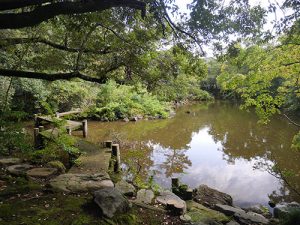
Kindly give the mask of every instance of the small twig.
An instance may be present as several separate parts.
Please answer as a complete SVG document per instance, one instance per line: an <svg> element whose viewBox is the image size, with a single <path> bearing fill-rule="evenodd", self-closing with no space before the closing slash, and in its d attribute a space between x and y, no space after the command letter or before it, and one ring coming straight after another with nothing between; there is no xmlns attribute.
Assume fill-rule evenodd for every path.
<svg viewBox="0 0 300 225"><path fill-rule="evenodd" d="M300 124L299 124L295 122L285 114L282 115L286 117L284 118L287 118L289 122L290 122L294 125L298 127L300 127Z"/></svg>

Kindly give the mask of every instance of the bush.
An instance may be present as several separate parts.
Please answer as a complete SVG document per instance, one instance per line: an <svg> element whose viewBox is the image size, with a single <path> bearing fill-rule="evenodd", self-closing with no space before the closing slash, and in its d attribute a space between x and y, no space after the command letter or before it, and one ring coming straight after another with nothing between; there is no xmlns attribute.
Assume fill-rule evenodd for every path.
<svg viewBox="0 0 300 225"><path fill-rule="evenodd" d="M142 116L156 116L164 118L168 116L168 110L169 108L167 104L158 100L157 97L147 92L147 90L140 85L135 86L123 85L117 85L115 81L110 81L103 85L98 93L96 102L96 106L89 108L88 115L91 117L97 118L102 120L106 120L110 121L122 118L127 118L139 115Z"/></svg>

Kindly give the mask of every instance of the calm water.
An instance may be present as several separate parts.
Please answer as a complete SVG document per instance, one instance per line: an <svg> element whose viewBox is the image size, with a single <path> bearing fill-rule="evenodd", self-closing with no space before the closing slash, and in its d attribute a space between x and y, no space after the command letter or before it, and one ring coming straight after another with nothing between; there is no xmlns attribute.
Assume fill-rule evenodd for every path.
<svg viewBox="0 0 300 225"><path fill-rule="evenodd" d="M170 188L170 179L174 176L180 177L181 181L193 187L204 184L232 195L235 203L240 206L247 206L259 203L266 205L269 200L282 201L300 201L299 196L291 189L295 189L300 193L300 153L290 149L292 137L297 133L297 129L282 118L274 118L271 123L265 126L257 125L257 118L255 114L239 110L238 106L223 102L218 102L210 104L201 104L183 107L178 110L176 116L172 119L149 121L100 123L102 122L89 122L89 140L96 142L109 139L121 140L122 145L121 152L121 158L124 163L124 169L129 173L140 168L140 174L145 178L150 175L155 174L155 182L166 188ZM293 174L287 178L288 185L280 179L280 173L288 173L293 170ZM275 164L280 172L274 172Z"/></svg>

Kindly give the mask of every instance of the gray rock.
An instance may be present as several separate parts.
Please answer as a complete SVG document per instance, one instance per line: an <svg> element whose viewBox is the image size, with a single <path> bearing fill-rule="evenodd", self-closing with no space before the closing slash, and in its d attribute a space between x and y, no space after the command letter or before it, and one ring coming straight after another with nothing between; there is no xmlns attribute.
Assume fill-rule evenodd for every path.
<svg viewBox="0 0 300 225"><path fill-rule="evenodd" d="M26 173L27 176L35 178L44 178L42 179L48 178L56 174L59 171L55 168L35 168L28 170Z"/></svg>
<svg viewBox="0 0 300 225"><path fill-rule="evenodd" d="M142 189L137 192L137 197L136 201L139 202L147 204L151 204L153 199L154 199L154 194L152 190L151 190Z"/></svg>
<svg viewBox="0 0 300 225"><path fill-rule="evenodd" d="M235 221L231 221L226 224L227 225L241 225Z"/></svg>
<svg viewBox="0 0 300 225"><path fill-rule="evenodd" d="M252 212L245 212L243 213L241 212L233 214L236 221L243 225L247 225L262 224L268 224L269 222L270 221L263 216L259 214Z"/></svg>
<svg viewBox="0 0 300 225"><path fill-rule="evenodd" d="M194 191L193 200L208 207L213 208L216 204L227 205L232 206L232 198L231 196L227 194L211 188L206 185L201 185L196 189Z"/></svg>
<svg viewBox="0 0 300 225"><path fill-rule="evenodd" d="M28 170L33 168L33 166L28 164L19 164L15 165L12 165L8 167L7 166L7 171L11 174L13 175L20 176L26 175L26 173Z"/></svg>
<svg viewBox="0 0 300 225"><path fill-rule="evenodd" d="M163 191L165 192L161 192L159 196L156 199L157 202L162 204L166 206L167 208L173 212L173 214L180 215L184 214L186 211L186 204L183 200L173 193L169 191Z"/></svg>
<svg viewBox="0 0 300 225"><path fill-rule="evenodd" d="M121 193L127 196L135 196L136 193L134 192L136 191L134 186L133 185L128 183L128 182L122 180L115 184L115 188L119 190Z"/></svg>
<svg viewBox="0 0 300 225"><path fill-rule="evenodd" d="M127 117L122 120L125 122L129 122L129 119Z"/></svg>
<svg viewBox="0 0 300 225"><path fill-rule="evenodd" d="M112 187L106 187L94 192L94 199L95 203L99 206L104 216L109 217L107 218L112 218L115 214L120 213L120 214L128 212L130 208L130 205L128 201L124 195L116 189Z"/></svg>
<svg viewBox="0 0 300 225"><path fill-rule="evenodd" d="M8 166L12 165L19 164L23 161L22 160L18 158L3 158L1 159L0 160L0 166Z"/></svg>
<svg viewBox="0 0 300 225"><path fill-rule="evenodd" d="M102 188L110 187L114 187L114 185L109 176L107 173L102 173L90 175L91 174L71 174L67 173L69 174L63 174L58 176L50 181L50 185L54 190L59 191L75 193L80 192L88 192L95 191Z"/></svg>
<svg viewBox="0 0 300 225"><path fill-rule="evenodd" d="M257 213L263 215L264 217L271 218L272 216L272 214L270 213L268 208L261 205L255 205L248 208L243 209L248 212L248 211Z"/></svg>
<svg viewBox="0 0 300 225"><path fill-rule="evenodd" d="M216 204L214 208L214 209L223 213L228 216L232 216L236 213L245 213L245 211L243 209L237 208L230 206L226 205Z"/></svg>
<svg viewBox="0 0 300 225"><path fill-rule="evenodd" d="M277 218L283 218L289 214L296 210L300 212L300 206L297 202L293 202L291 203L283 203L276 205L276 207L274 209L274 217Z"/></svg>

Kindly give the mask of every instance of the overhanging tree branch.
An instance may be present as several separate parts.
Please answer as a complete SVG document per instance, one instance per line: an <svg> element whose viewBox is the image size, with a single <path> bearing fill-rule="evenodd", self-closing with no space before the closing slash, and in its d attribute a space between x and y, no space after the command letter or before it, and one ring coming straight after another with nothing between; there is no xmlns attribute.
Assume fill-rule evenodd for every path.
<svg viewBox="0 0 300 225"><path fill-rule="evenodd" d="M15 13L0 13L0 29L8 29L6 28L14 29L26 27L30 26L34 26L44 21L46 21L58 15L65 15L80 14L90 12L102 11L108 9L115 7L129 7L129 8L141 10L143 18L145 16L146 8L146 3L136 0L99 0L69 1L64 1L47 4L37 7L31 11L27 12ZM4 3L0 1L0 6L4 4ZM16 2L16 0L13 1Z"/></svg>
<svg viewBox="0 0 300 225"><path fill-rule="evenodd" d="M49 81L62 80L70 80L75 78L79 78L83 80L92 82L101 83L105 83L107 79L106 77L100 78L93 77L80 73L82 72L77 71L65 73L51 73L53 74L48 73L36 72L26 71L14 70L4 69L0 69L0 76L17 77L27 78L40 79Z"/></svg>
<svg viewBox="0 0 300 225"><path fill-rule="evenodd" d="M8 46L20 44L33 43L39 43L43 44L48 45L59 50L67 51L68 52L72 52L76 53L80 51L80 49L78 48L73 48L63 45L52 42L42 38L7 38L3 39L0 39L0 48L8 47ZM103 54L107 54L112 52L108 49L110 48L108 47L105 48L100 50L92 49L83 49L82 52L84 53Z"/></svg>
<svg viewBox="0 0 300 225"><path fill-rule="evenodd" d="M20 8L31 6L37 5L41 5L41 4L53 1L54 0L0 0L0 10L10 10Z"/></svg>

